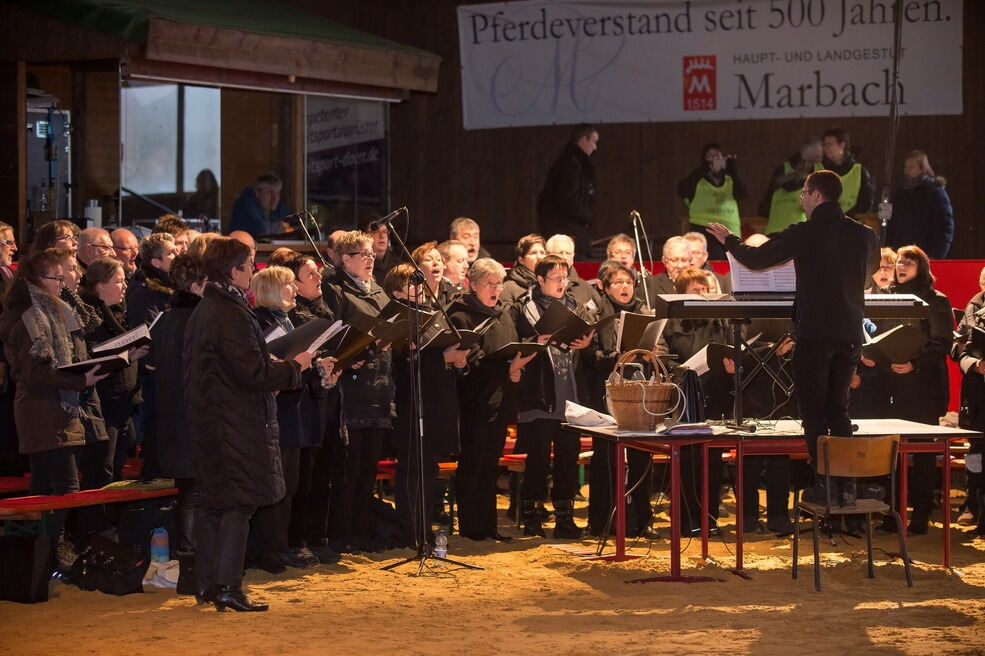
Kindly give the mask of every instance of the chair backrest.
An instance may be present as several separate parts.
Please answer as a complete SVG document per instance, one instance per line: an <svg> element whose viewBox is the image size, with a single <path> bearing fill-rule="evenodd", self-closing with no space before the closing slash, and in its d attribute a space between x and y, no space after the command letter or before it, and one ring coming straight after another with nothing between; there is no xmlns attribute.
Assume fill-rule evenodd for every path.
<svg viewBox="0 0 985 656"><path fill-rule="evenodd" d="M844 477L869 477L889 475L893 472L900 436L898 434L878 437L847 437L819 436L818 441L818 473Z"/></svg>

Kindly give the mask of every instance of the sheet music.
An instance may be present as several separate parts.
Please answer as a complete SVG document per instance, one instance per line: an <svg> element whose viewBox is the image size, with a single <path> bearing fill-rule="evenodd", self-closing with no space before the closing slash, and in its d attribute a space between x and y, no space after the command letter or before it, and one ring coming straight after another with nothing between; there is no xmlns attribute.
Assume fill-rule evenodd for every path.
<svg viewBox="0 0 985 656"><path fill-rule="evenodd" d="M313 354L317 352L322 345L343 329L343 324L341 320L336 320L331 326L313 341L306 351Z"/></svg>
<svg viewBox="0 0 985 656"><path fill-rule="evenodd" d="M752 270L737 261L731 253L727 253L733 292L796 292L796 274L793 259L785 263L765 270Z"/></svg>
<svg viewBox="0 0 985 656"><path fill-rule="evenodd" d="M708 346L706 345L685 362L683 366L692 369L699 377L709 371L708 354ZM758 340L762 333L760 333L745 341L751 346ZM742 351L745 352L746 346L742 344Z"/></svg>
<svg viewBox="0 0 985 656"><path fill-rule="evenodd" d="M276 325L265 337L265 342L269 344L272 341L284 336L288 333L280 325Z"/></svg>
<svg viewBox="0 0 985 656"><path fill-rule="evenodd" d="M156 315L153 319L147 326L148 331L150 331L161 317L164 313L164 311L158 311Z"/></svg>

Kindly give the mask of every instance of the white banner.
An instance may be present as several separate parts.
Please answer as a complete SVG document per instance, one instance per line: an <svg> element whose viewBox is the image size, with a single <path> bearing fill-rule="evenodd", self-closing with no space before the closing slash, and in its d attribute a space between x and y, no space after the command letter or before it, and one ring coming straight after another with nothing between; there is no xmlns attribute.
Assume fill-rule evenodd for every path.
<svg viewBox="0 0 985 656"><path fill-rule="evenodd" d="M888 115L891 102L895 12L895 0L740 0L613 2L580 0L534 1L458 6L464 127L470 129L556 124L863 116ZM962 114L962 0L902 0L903 27L898 91L901 115Z"/></svg>

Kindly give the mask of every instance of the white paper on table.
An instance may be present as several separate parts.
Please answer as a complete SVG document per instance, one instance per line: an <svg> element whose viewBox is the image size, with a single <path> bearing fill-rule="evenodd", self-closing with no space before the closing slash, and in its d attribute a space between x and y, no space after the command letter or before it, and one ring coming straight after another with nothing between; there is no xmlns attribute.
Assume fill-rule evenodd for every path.
<svg viewBox="0 0 985 656"><path fill-rule="evenodd" d="M796 273L793 260L788 261L780 265L762 270L752 270L740 263L731 253L727 253L733 292L796 292Z"/></svg>
<svg viewBox="0 0 985 656"><path fill-rule="evenodd" d="M573 425L589 427L596 426L615 426L617 423L612 416L566 400L565 405L565 421Z"/></svg>

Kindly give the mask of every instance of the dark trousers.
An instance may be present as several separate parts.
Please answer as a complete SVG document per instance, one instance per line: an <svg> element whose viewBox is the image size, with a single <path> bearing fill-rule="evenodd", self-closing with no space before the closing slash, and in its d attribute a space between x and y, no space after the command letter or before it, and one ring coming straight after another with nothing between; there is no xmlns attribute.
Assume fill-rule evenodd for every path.
<svg viewBox="0 0 985 656"><path fill-rule="evenodd" d="M338 423L334 424L334 431L330 428L321 447L314 450L311 477L311 485L308 495L308 508L306 521L292 529L292 534L310 545L322 544L327 537L331 494L333 487L333 477L334 459L340 455L341 450Z"/></svg>
<svg viewBox="0 0 985 656"><path fill-rule="evenodd" d="M299 460L299 448L281 448L281 460L286 492L281 500L271 505L258 508L251 521L251 528L254 534L250 540L254 558L258 560L268 553L280 553L288 551L288 527L291 515L292 497L298 486Z"/></svg>
<svg viewBox="0 0 985 656"><path fill-rule="evenodd" d="M61 447L38 453L30 454L30 494L35 495L61 495L79 491L79 480L74 449L67 447ZM50 518L46 525L46 529L49 536L56 539L63 534L68 510L58 510L50 513Z"/></svg>
<svg viewBox="0 0 985 656"><path fill-rule="evenodd" d="M81 477L80 483L83 490L98 489L112 482L116 443L117 429L107 426L108 440L99 440L77 447L76 453L78 470Z"/></svg>
<svg viewBox="0 0 985 656"><path fill-rule="evenodd" d="M356 537L369 537L373 530L370 503L374 488L378 461L380 456L385 429L377 427L347 427L348 444L344 445L334 467L329 516L330 534L332 538L345 539Z"/></svg>
<svg viewBox="0 0 985 656"><path fill-rule="evenodd" d="M561 429L561 421L556 419L537 419L530 422L519 423L517 427L518 435L522 435L527 451L526 466L520 493L521 499L525 501L544 501L547 497L548 470L551 469L552 479L551 500L556 501L573 500L578 487L578 467L577 463L580 447L580 439L575 433L563 433ZM551 468L552 444L553 446L553 468Z"/></svg>
<svg viewBox="0 0 985 656"><path fill-rule="evenodd" d="M327 504L321 502L325 497L320 488L316 495L316 468L320 455L321 447L305 447L299 449L297 486L291 502L291 510L287 535L289 545L295 547L305 546L311 537L324 538L325 524L327 517Z"/></svg>
<svg viewBox="0 0 985 656"><path fill-rule="evenodd" d="M200 499L194 478L179 478L174 480L178 489L176 526L177 532L175 539L176 551L180 553L191 553L196 551L195 532L195 521L201 505Z"/></svg>
<svg viewBox="0 0 985 656"><path fill-rule="evenodd" d="M615 501L615 475L616 445L608 440L593 437L593 452L591 466L589 472L589 529L592 534L602 533ZM650 525L651 513L650 503L652 480L652 454L635 449L626 449L627 471L626 490L637 487L627 499L626 512L626 528L629 535L637 535Z"/></svg>
<svg viewBox="0 0 985 656"><path fill-rule="evenodd" d="M115 450L113 468L113 481L122 480L122 472L130 450L135 445L135 427L132 415L117 429L115 446Z"/></svg>
<svg viewBox="0 0 985 656"><path fill-rule="evenodd" d="M803 428L811 463L817 471L817 439L822 435L850 437L852 433L851 422L849 414L850 384L859 361L860 347L859 342L849 342L809 339L798 339L792 360L795 395L802 418Z"/></svg>
<svg viewBox="0 0 985 656"><path fill-rule="evenodd" d="M934 490L936 482L936 454L930 453L918 453L912 455L912 470L908 483L908 490L912 506L911 521L925 524L928 520L932 509ZM949 500L944 500L945 505L944 512L950 512Z"/></svg>
<svg viewBox="0 0 985 656"><path fill-rule="evenodd" d="M747 456L743 458L744 494L744 517L757 519L759 506L759 491L760 476L765 469L766 506L768 517L781 517L787 515L791 480L790 459L786 456Z"/></svg>
<svg viewBox="0 0 985 656"><path fill-rule="evenodd" d="M249 531L249 521L256 509L252 507L246 507L230 509L214 509L204 506L199 509L195 524L196 540L196 554L195 563L196 581L198 589L207 589L214 585L227 586L241 588L246 548Z"/></svg>
<svg viewBox="0 0 985 656"><path fill-rule="evenodd" d="M441 440L438 436L425 434L422 438L419 452L416 436L410 436L404 431L395 430L392 436L397 458L394 496L404 538L408 544L414 544L415 538L419 533L422 514L421 507L423 502L425 525L425 533L431 530L431 520L437 497L439 464L441 453ZM423 479L419 474L423 460ZM423 480L423 493L421 486Z"/></svg>
<svg viewBox="0 0 985 656"><path fill-rule="evenodd" d="M702 509L700 484L702 476L702 447L698 445L687 445L680 448L681 497L680 514L682 525L688 528L700 527ZM715 520L719 517L723 471L722 454L724 450L712 448L708 454L708 489L709 507L705 510L711 519Z"/></svg>
<svg viewBox="0 0 985 656"><path fill-rule="evenodd" d="M491 422L462 422L460 435L462 452L459 459L455 482L459 513L459 530L462 535L476 539L494 537L498 531L497 508L496 500L499 464L506 438L506 423L498 420Z"/></svg>
<svg viewBox="0 0 985 656"><path fill-rule="evenodd" d="M138 420L141 424L141 454L143 462L140 474L140 480L150 480L160 476L160 468L158 444L156 429L158 418L156 414L156 385L153 373L144 371L139 377L144 402L139 405Z"/></svg>

